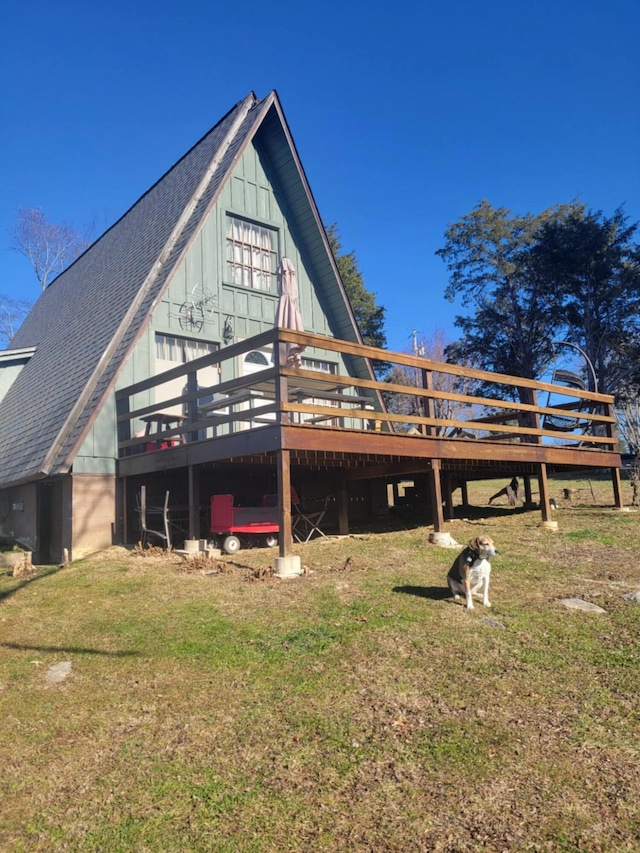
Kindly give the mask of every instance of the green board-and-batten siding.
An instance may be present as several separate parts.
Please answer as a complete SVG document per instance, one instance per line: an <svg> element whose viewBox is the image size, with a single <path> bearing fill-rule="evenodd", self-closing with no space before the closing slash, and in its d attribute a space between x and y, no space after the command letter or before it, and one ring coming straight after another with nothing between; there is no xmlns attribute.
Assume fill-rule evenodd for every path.
<svg viewBox="0 0 640 853"><path fill-rule="evenodd" d="M275 280L271 292L254 290L235 285L228 280L226 265L227 216L233 215L255 221L278 231L278 259L288 256L296 268L299 292L299 305L306 329L319 334L334 335L333 327L343 325L343 317L329 317L327 312L332 300L321 300L317 282L321 278L309 259L314 256L301 241L301 232L313 232L313 241L323 245L321 237L307 211L305 227L301 230L287 205L290 196L273 186L269 175L278 173L259 140L248 145L224 187L217 202L206 218L172 277L168 288L120 375L117 387L124 387L153 374L155 358L155 332L197 339L225 346L221 333L226 322L232 326L234 340L249 338L273 326L278 298ZM116 455L115 413L112 406L106 405L98 415L74 463L74 471L104 472ZM201 329L187 322L186 308L192 303L202 301L205 296L207 300L203 308ZM309 204L305 194L297 192L293 198L295 205ZM335 361L335 354L308 352L309 356ZM338 362L338 372L348 373L344 363ZM140 406L150 401L143 399Z"/></svg>

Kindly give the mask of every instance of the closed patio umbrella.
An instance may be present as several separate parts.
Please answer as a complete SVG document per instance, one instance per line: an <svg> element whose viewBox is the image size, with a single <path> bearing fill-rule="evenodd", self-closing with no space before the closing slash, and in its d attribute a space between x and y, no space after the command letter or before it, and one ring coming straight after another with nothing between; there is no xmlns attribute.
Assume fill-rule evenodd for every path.
<svg viewBox="0 0 640 853"><path fill-rule="evenodd" d="M279 300L276 313L275 323L276 327L291 329L298 331L304 331L304 327L298 304L298 289L295 269L290 259L283 257L277 269L277 274L279 294ZM306 347L290 343L287 346L287 362L297 367L301 366L301 353Z"/></svg>

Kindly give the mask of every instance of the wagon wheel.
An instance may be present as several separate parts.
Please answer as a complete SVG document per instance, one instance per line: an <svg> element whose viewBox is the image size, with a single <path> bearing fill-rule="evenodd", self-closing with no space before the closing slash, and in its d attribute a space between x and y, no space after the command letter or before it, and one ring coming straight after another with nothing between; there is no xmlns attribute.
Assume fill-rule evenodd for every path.
<svg viewBox="0 0 640 853"><path fill-rule="evenodd" d="M225 553L230 554L235 554L240 548L240 540L235 535L230 535L225 538L222 544L222 548Z"/></svg>

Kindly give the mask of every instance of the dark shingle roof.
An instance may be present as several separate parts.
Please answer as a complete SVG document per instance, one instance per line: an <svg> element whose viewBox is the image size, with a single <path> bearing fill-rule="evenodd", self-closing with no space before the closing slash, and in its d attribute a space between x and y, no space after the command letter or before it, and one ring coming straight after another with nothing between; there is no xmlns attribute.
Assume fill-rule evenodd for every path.
<svg viewBox="0 0 640 853"><path fill-rule="evenodd" d="M12 348L36 347L36 352L14 382L0 406L0 483L8 484L63 471L90 418L108 388L181 255L259 118L261 104L252 93L239 103L42 294L11 343Z"/></svg>

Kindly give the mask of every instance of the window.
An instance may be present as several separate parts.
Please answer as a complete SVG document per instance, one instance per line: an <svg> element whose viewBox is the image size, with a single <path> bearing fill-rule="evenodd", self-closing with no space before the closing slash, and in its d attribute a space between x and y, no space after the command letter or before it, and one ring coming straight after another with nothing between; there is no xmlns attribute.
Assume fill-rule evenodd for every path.
<svg viewBox="0 0 640 853"><path fill-rule="evenodd" d="M277 265L277 233L272 229L234 217L228 216L227 221L227 236L226 251L228 280L237 285L258 290L271 291Z"/></svg>
<svg viewBox="0 0 640 853"><path fill-rule="evenodd" d="M156 375L219 350L219 344L155 333L155 375ZM155 388L155 403L179 397L186 393L187 376L183 376L167 381ZM218 364L198 369L196 380L198 388L203 388L215 385L220 381ZM165 408L166 413L181 415L186 414L186 410L181 404ZM203 396L202 401L207 398Z"/></svg>
<svg viewBox="0 0 640 853"><path fill-rule="evenodd" d="M337 375L337 364L333 362L309 358L302 356L302 368L327 374ZM325 425L332 426L337 426L339 422L335 419L327 419L315 417L308 413L300 413L299 418L300 422L319 422ZM336 400L330 400L323 398L308 397L300 400L300 401L308 404L329 407L338 407L340 403Z"/></svg>
<svg viewBox="0 0 640 853"><path fill-rule="evenodd" d="M244 363L247 364L256 365L260 367L260 369L265 369L269 366L269 362L265 354L261 352L257 351L252 351L245 356Z"/></svg>
<svg viewBox="0 0 640 853"><path fill-rule="evenodd" d="M183 364L218 350L219 346L213 343L182 338L156 333L155 337L156 355L156 361L167 362L173 364Z"/></svg>
<svg viewBox="0 0 640 853"><path fill-rule="evenodd" d="M302 357L302 368L304 369L317 371L332 374L337 374L337 367L336 363Z"/></svg>

